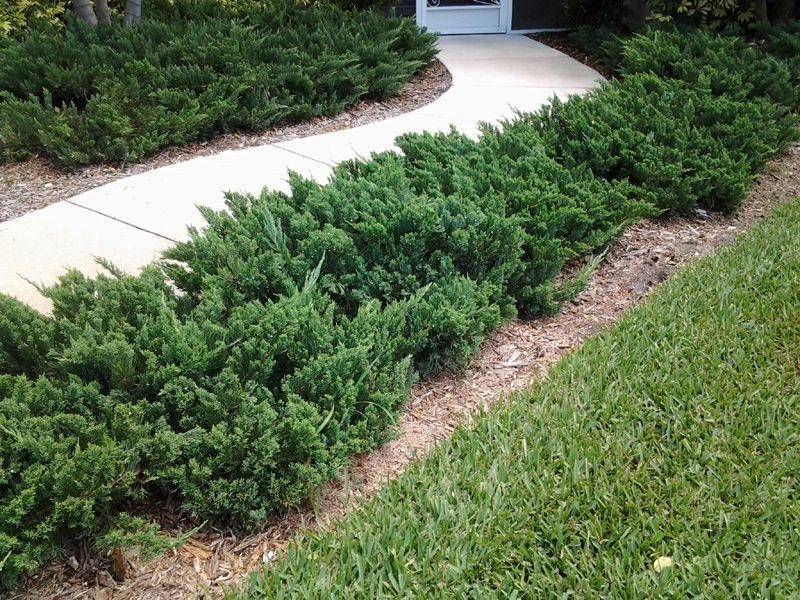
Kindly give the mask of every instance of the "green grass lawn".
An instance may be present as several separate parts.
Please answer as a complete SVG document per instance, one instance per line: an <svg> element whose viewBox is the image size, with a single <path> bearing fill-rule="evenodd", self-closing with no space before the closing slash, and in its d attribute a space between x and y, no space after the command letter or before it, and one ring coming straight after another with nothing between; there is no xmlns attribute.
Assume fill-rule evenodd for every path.
<svg viewBox="0 0 800 600"><path fill-rule="evenodd" d="M462 430L382 492L378 499L344 520L333 531L303 540L272 570L253 578L248 594L253 597L303 598L454 597L459 598L588 597L798 597L800 591L800 200L785 207L728 248L679 274L607 333L590 341L555 367L546 380L478 420L474 430ZM670 556L674 566L655 572L654 560Z"/></svg>

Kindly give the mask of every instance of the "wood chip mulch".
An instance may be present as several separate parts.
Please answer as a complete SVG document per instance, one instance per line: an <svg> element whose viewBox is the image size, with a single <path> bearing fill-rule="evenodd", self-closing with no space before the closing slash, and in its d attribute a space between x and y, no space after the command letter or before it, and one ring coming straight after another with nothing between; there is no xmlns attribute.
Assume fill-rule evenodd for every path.
<svg viewBox="0 0 800 600"><path fill-rule="evenodd" d="M510 391L523 388L542 375L550 365L579 346L587 338L608 328L677 270L730 242L734 237L770 213L779 204L800 196L800 145L772 161L766 173L759 177L742 209L734 217L697 211L691 218L645 220L632 228L613 244L584 292L554 317L508 323L486 341L468 368L461 372L442 374L416 385L399 421L397 439L357 459L340 481L326 485L311 505L297 508L269 521L261 532L245 536L208 527L179 548L149 563L139 562L134 554L114 557L97 556L80 544L8 598L176 599L194 597L217 597L230 585L242 585L247 573L276 561L287 544L304 528L325 528L375 494L386 481L399 475L409 462L427 454L436 443L449 436L458 425L468 423L480 409L490 407Z"/></svg>
<svg viewBox="0 0 800 600"><path fill-rule="evenodd" d="M529 37L555 49L588 66L603 75L607 80L613 78L613 73L609 67L597 57L584 51L581 47L571 41L569 32L555 32L557 33L530 34Z"/></svg>
<svg viewBox="0 0 800 600"><path fill-rule="evenodd" d="M104 164L88 166L71 172L61 170L42 158L33 158L20 163L0 164L0 222L14 218L117 179L200 156L212 155L223 151L273 143L359 126L405 113L430 103L443 94L451 85L452 80L449 71L437 60L408 83L397 95L383 101L373 100L364 101L333 117L324 117L258 132L232 133L211 140L180 147L169 148L140 163L120 166Z"/></svg>

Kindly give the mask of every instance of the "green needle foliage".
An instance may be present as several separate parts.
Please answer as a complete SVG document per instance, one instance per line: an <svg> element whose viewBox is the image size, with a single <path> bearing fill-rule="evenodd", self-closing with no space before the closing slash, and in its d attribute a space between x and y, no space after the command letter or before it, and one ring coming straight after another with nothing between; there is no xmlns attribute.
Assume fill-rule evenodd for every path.
<svg viewBox="0 0 800 600"><path fill-rule="evenodd" d="M567 170L546 156L534 128L511 126L502 131L487 127L478 143L459 134L406 136L397 141L406 156L384 153L366 162L349 162L338 168L327 186L294 178L291 195L266 191L257 198L235 195L229 199L230 212L205 213L209 228L164 254L177 263L166 268L170 278L195 297L212 281L225 291L225 301L231 305L252 300L270 301L294 287L304 274L323 260L319 286L350 316L365 302L393 303L424 292L411 311L409 339L420 339L414 353L416 366L422 374L462 364L485 335L518 311L531 315L554 310L560 298L553 281L566 261L606 244L625 224L653 211L651 206L627 199L625 187L594 178L586 169Z"/></svg>
<svg viewBox="0 0 800 600"><path fill-rule="evenodd" d="M785 61L789 68L792 74L792 82L796 88L800 88L800 23L796 22L780 27L767 27L763 32L765 42L763 49L770 54L781 60Z"/></svg>
<svg viewBox="0 0 800 600"><path fill-rule="evenodd" d="M724 94L732 100L750 100L758 98L769 100L776 104L793 108L800 104L800 90L791 84L791 66L783 61L750 47L740 36L721 36L697 30L689 34L676 30L659 31L655 29L644 35L634 37L623 44L618 70L622 76L638 73L648 72L684 81L694 86L708 87L714 95ZM774 30L776 55L787 46L783 58L789 58L790 40L797 44L798 36Z"/></svg>
<svg viewBox="0 0 800 600"><path fill-rule="evenodd" d="M397 140L403 154L386 153L340 165L325 186L293 176L289 194L266 191L257 197L230 195L228 212L203 211L209 225L134 277L106 265L108 273L93 280L71 272L46 292L55 305L52 317L43 317L10 298L0 295L0 585L7 587L48 560L68 539L135 540L131 525L144 509L172 496L195 518L251 528L271 513L302 502L320 485L338 475L351 457L387 440L415 377L464 364L487 334L513 315L534 316L552 312L581 288L593 260L573 279L556 283L565 264L600 250L641 216L696 208L733 210L762 162L794 137L794 117L773 98L704 84L680 73L633 73L594 92L496 127L486 126L477 141L456 133L407 135ZM784 68L769 75L777 90L791 77ZM159 539L149 528L138 539ZM704 65L707 58L697 50L693 59Z"/></svg>
<svg viewBox="0 0 800 600"><path fill-rule="evenodd" d="M683 212L697 204L707 208L729 212L735 209L744 197L753 172L795 136L796 117L791 113L800 103L799 66L751 48L742 39L694 31L690 32L653 30L609 46L619 47L617 68L623 80L588 97L574 99L563 105L557 102L527 120L543 130L548 152L567 166L588 166L596 175L613 181L624 180L636 186L638 194L665 211ZM800 36L787 33L781 49Z"/></svg>
<svg viewBox="0 0 800 600"><path fill-rule="evenodd" d="M155 10L135 29L112 26L92 29L70 19L64 32L42 26L16 38L0 39L0 161L20 160L35 154L45 156L66 168L96 162L136 162L166 146L184 144L231 131L260 130L282 123L335 114L366 98L384 98L394 94L419 70L435 56L434 36L421 32L411 20L383 17L375 13L352 13L330 6L301 7L288 0L235 4L228 8L214 2L182 0L161 14Z"/></svg>
<svg viewBox="0 0 800 600"><path fill-rule="evenodd" d="M212 287L205 290L203 299L188 310L155 268L138 277L114 275L90 281L73 272L51 294L56 305L50 329L36 330L51 347L44 367L36 354L25 375L0 375L0 437L3 449L0 473L0 552L10 555L2 569L3 583L10 586L19 572L30 571L55 551L59 537L99 531L121 501L140 501L178 492L185 509L201 517L253 525L273 511L301 502L322 483L335 476L350 455L363 452L385 439L412 381L403 330L410 301L381 308L366 302L351 319L338 314L333 303L310 285L266 304L255 301L228 308ZM13 300L4 297L2 307L25 313Z"/></svg>
<svg viewBox="0 0 800 600"><path fill-rule="evenodd" d="M680 80L663 79L650 73L637 73L586 97L572 99L564 105L555 102L537 115L526 117L531 124L541 129L549 152L560 162L569 167L589 167L594 174L612 181L624 181L635 186L640 197L666 211L684 212L697 205L726 212L734 211L744 198L753 174L775 153L783 149L788 141L796 137L796 118L787 107L774 104L764 99L736 100L725 94L717 95L710 88Z"/></svg>
<svg viewBox="0 0 800 600"><path fill-rule="evenodd" d="M253 577L246 598L392 598L601 597L650 598L793 597L800 594L798 520L800 516L800 383L796 352L800 342L800 201L795 201L719 254L680 273L609 332L587 342L578 352L559 363L544 381L477 420L473 430L464 428L383 490L379 498L346 518L332 532L309 535L290 549L276 566ZM671 557L673 566L657 572L653 565L659 557Z"/></svg>

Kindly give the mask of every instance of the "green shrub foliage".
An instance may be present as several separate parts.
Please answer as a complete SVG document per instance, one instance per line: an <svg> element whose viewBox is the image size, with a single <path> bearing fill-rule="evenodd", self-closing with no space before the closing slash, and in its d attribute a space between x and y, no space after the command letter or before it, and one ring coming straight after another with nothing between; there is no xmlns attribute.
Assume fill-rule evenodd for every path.
<svg viewBox="0 0 800 600"><path fill-rule="evenodd" d="M416 354L418 368L424 373L463 362L487 332L519 310L527 314L547 312L555 306L559 294L552 282L566 261L606 243L623 224L642 215L649 208L628 200L624 191L595 178L583 169L567 170L547 157L533 128L509 126L503 131L486 127L479 143L458 134L404 136L398 142L406 156L385 153L367 162L350 162L338 168L332 182L324 186L295 178L290 196L267 191L258 198L231 196L229 213L205 213L210 227L165 254L177 264L167 268L171 278L197 298L209 280L224 286L230 305L254 299L269 300L293 288L303 274L322 260L320 285L349 316L364 302L376 299L385 304L401 300L421 290L427 290L412 312L415 325L428 332L428 338Z"/></svg>
<svg viewBox="0 0 800 600"><path fill-rule="evenodd" d="M0 6L0 38L18 33L28 27L46 23L53 26L59 26L67 8L67 3L59 0L6 0Z"/></svg>
<svg viewBox="0 0 800 600"><path fill-rule="evenodd" d="M584 97L576 97L565 103L555 102L539 114L526 117L530 122L541 130L551 154L568 166L588 166L595 175L614 181L625 181L635 186L639 197L666 211L684 212L698 205L710 209L732 212L742 201L753 174L773 154L795 137L795 119L785 108L760 99L737 101L725 95L716 96L706 84L688 84L682 81L662 79L652 74L635 74Z"/></svg>
<svg viewBox="0 0 800 600"><path fill-rule="evenodd" d="M623 42L626 36L619 30L601 25L596 26L590 25L583 25L571 32L568 37L571 42L587 54L599 60L613 73L618 72Z"/></svg>
<svg viewBox="0 0 800 600"><path fill-rule="evenodd" d="M722 28L731 24L743 24L757 20L756 3L752 0L650 0L649 4L655 18L668 21L674 19L679 21L716 29Z"/></svg>
<svg viewBox="0 0 800 600"><path fill-rule="evenodd" d="M38 375L43 372L47 363L47 356L54 343L54 328L50 322L41 318L39 314L30 310L27 306L12 298L4 298L0 315L0 373L7 374L21 374L25 373Z"/></svg>
<svg viewBox="0 0 800 600"><path fill-rule="evenodd" d="M623 79L582 97L575 97L565 103L555 102L538 114L524 117L528 122L538 128L550 155L569 168L589 168L595 175L611 181L624 181L635 186L637 196L664 211L684 212L698 205L708 209L732 211L742 202L752 175L767 159L796 137L796 119L792 111L800 104L800 91L793 68L776 52L777 59L750 47L738 37L717 35L699 31L684 32L653 30L626 40L610 39L603 44ZM786 33L787 39L780 48L791 47L792 36Z"/></svg>
<svg viewBox="0 0 800 600"><path fill-rule="evenodd" d="M363 304L351 319L339 314L331 300L314 289L313 278L305 287L268 303L254 301L226 307L220 291L207 287L202 300L190 308L165 285L158 269L150 269L140 277L113 275L91 281L73 272L50 292L56 306L52 321L29 313L22 321L41 321L34 329L42 340L55 339L41 378L5 374L0 381L0 433L2 437L0 553L10 555L2 570L4 584L12 584L18 572L29 571L54 551L59 537L98 531L118 502L178 492L186 509L199 517L252 525L272 511L299 503L341 469L347 457L382 442L406 396L411 377L404 332L412 299L382 309L374 302ZM30 358L31 371L42 367L39 355ZM4 298L3 307L16 305Z"/></svg>
<svg viewBox="0 0 800 600"><path fill-rule="evenodd" d="M767 27L761 32L764 37L764 42L763 49L770 54L780 60L784 61L790 71L795 88L800 88L800 22L796 21L781 27Z"/></svg>
<svg viewBox="0 0 800 600"><path fill-rule="evenodd" d="M760 8L761 0L649 0L648 3L654 20L665 22L673 21L687 25L704 27L709 29L720 30L733 26L758 26L762 18L772 23L781 23L797 16L796 0L764 0L763 5L765 11L762 15Z"/></svg>
<svg viewBox="0 0 800 600"><path fill-rule="evenodd" d="M646 34L633 37L623 45L618 69L622 76L640 73L654 73L663 78L673 78L682 80L694 86L707 87L714 96L724 95L735 100L767 99L775 104L793 108L800 104L800 90L793 85L791 71L787 63L752 48L739 36L722 36L700 31L688 33L672 29L667 31L651 30ZM776 30L774 36L774 45L779 56L789 58L800 45L800 35L783 34Z"/></svg>
<svg viewBox="0 0 800 600"><path fill-rule="evenodd" d="M419 69L431 61L435 53L432 35L422 33L412 21L366 13L350 13L331 7L297 7L283 0L249 5L247 11L185 2L171 8L172 15L149 18L136 28L104 27L93 29L71 21L63 33L41 27L27 33L18 40L0 44L0 160L18 160L34 154L44 155L67 167L96 162L135 162L166 146L184 144L230 131L263 129L282 123L338 113L364 98L384 98L397 92Z"/></svg>
<svg viewBox="0 0 800 600"><path fill-rule="evenodd" d="M71 536L120 540L137 511L171 494L195 518L253 526L271 512L302 502L321 484L337 475L352 455L385 441L416 376L465 364L485 335L509 317L553 312L586 277L556 283L565 263L601 248L641 216L703 208L731 210L740 202L753 173L794 135L789 72L773 62L741 50L741 59L723 63L715 38L668 39L691 57L678 65L657 55L648 37L623 49L628 75L591 93L494 127L485 126L478 140L453 133L405 135L397 141L403 154L384 153L339 165L326 186L293 176L290 194L266 191L257 196L229 195L227 212L203 211L208 224L135 277L106 265L108 273L91 280L73 271L46 292L55 305L52 317L43 317L11 298L0 296L0 583L5 587L42 564ZM719 65L720 77L711 79L707 65ZM700 39L710 47L708 57L696 43Z"/></svg>

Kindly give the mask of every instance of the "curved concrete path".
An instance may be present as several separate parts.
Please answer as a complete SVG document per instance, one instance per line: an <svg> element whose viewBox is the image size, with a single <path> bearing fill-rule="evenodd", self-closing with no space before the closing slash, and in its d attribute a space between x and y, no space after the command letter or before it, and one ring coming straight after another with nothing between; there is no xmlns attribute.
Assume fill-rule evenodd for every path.
<svg viewBox="0 0 800 600"><path fill-rule="evenodd" d="M71 266L91 275L99 271L94 258L103 256L130 273L152 260L177 240L185 239L187 225L203 225L197 205L224 208L223 194L226 189L256 193L265 187L287 191L286 177L289 169L324 182L337 162L393 148L395 138L404 132L447 131L451 124L464 133L475 135L479 121L495 122L513 115L515 110L534 111L555 95L562 97L587 91L603 79L597 72L553 49L521 35L478 35L441 37L439 58L452 73L453 86L433 103L408 113L355 128L193 159L121 179L9 221L0 224L0 292L10 294L47 313L51 306L28 281L51 284Z"/></svg>

